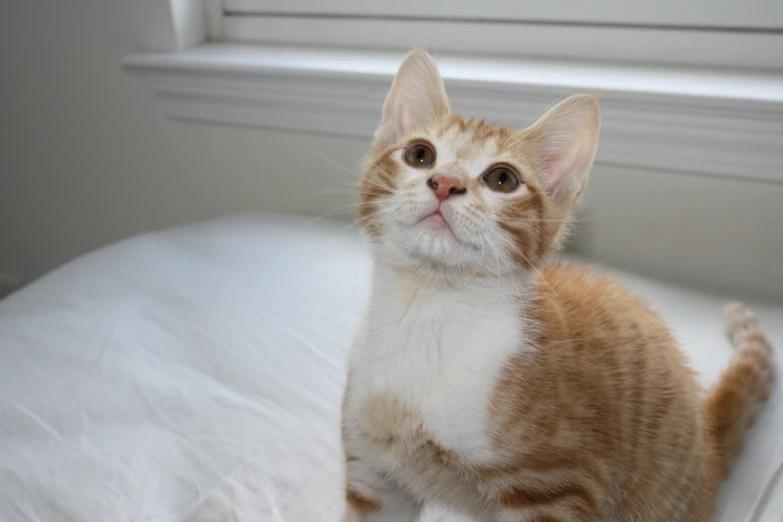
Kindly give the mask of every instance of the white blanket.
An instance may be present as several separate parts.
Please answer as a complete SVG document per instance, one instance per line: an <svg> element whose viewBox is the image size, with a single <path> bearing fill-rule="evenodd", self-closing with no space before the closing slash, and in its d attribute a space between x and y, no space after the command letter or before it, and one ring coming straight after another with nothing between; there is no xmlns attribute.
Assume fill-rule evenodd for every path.
<svg viewBox="0 0 783 522"><path fill-rule="evenodd" d="M74 261L0 302L0 521L312 522L337 521L342 500L339 410L345 353L367 294L370 263L366 247L353 228L288 218L242 217L215 221L130 239ZM778 385L722 495L720 522L780 522L783 518L783 395ZM664 312L706 383L713 381L731 356L719 315L723 300L635 277L620 275ZM783 306L755 306L778 350L783 346ZM445 516L435 510L426 516L431 521Z"/></svg>

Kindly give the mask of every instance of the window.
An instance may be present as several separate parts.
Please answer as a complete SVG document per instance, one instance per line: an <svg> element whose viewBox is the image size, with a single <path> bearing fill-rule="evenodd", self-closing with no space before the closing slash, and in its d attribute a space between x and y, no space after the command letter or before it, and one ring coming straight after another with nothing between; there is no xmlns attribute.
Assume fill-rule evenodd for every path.
<svg viewBox="0 0 783 522"><path fill-rule="evenodd" d="M213 39L296 45L400 49L420 45L434 51L550 58L643 63L682 64L743 69L783 69L783 0L662 0L635 2L624 0L561 0L552 2L499 0L468 1L460 0L210 0L219 14L212 35Z"/></svg>
<svg viewBox="0 0 783 522"><path fill-rule="evenodd" d="M551 0L381 0L170 0L176 5L206 6L207 42L171 53L149 53L125 57L128 69L146 74L168 117L346 136L372 136L385 95L405 50L417 44L434 52L456 111L513 127L522 125L563 94L574 90L600 93L603 117L598 163L666 171L781 183L783 120L783 0Z"/></svg>

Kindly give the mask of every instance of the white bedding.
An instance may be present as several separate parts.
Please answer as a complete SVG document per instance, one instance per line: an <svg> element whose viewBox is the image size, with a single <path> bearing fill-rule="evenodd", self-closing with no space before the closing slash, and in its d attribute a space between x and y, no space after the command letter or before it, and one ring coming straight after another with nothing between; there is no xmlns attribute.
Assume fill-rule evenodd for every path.
<svg viewBox="0 0 783 522"><path fill-rule="evenodd" d="M90 522L271 521L301 522L337 520L341 502L341 460L338 423L344 356L367 292L369 261L366 248L352 228L287 218L241 217L210 222L134 238L82 257L0 302L0 521ZM783 392L776 386L771 402L748 439L748 447L726 485L721 500L720 522L782 522L783 514ZM706 384L714 380L732 353L723 335L720 310L724 301L629 275L621 275L666 315ZM783 344L783 306L754 306L781 356ZM429 521L444 516L430 511Z"/></svg>

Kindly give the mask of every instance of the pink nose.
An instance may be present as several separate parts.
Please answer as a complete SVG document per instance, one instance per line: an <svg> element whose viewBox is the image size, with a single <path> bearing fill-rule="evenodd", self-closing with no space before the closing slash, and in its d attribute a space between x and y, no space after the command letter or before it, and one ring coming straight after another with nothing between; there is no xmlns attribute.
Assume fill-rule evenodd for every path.
<svg viewBox="0 0 783 522"><path fill-rule="evenodd" d="M433 189L438 200L440 201L444 201L453 195L465 194L466 190L460 178L452 175L436 174L429 178L427 181L428 186Z"/></svg>

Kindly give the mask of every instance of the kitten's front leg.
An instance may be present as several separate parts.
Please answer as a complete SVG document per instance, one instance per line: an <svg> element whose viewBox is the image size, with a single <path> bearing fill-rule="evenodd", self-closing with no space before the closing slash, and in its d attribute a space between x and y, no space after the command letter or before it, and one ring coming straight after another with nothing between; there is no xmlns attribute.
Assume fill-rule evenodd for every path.
<svg viewBox="0 0 783 522"><path fill-rule="evenodd" d="M346 456L346 507L343 515L342 522L416 522L420 519L421 505L402 491L394 484L384 479L355 457Z"/></svg>

